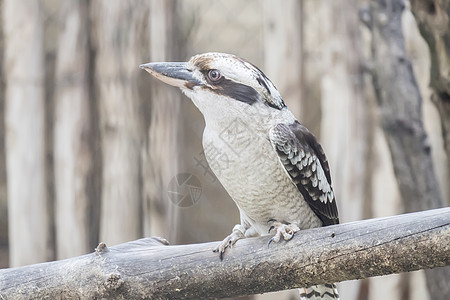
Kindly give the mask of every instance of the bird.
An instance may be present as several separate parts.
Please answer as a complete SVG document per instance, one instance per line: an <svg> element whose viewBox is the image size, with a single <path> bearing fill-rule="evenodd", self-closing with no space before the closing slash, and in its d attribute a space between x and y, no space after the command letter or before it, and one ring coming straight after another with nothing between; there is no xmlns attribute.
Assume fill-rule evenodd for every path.
<svg viewBox="0 0 450 300"><path fill-rule="evenodd" d="M292 112L288 109L275 85L257 66L235 55L216 52L195 55L186 62L153 62L140 65L141 68L165 83L179 88L190 99L203 115L205 124L202 140L205 157L211 169L239 209L241 223L234 226L232 233L223 240L214 251L219 253L221 260L227 248L231 248L238 240L248 237L265 235L274 232L268 243L291 240L299 230L339 224L338 212L330 174L330 167L322 147L312 133L296 119ZM340 299L335 284L325 284L300 289L300 299Z"/></svg>

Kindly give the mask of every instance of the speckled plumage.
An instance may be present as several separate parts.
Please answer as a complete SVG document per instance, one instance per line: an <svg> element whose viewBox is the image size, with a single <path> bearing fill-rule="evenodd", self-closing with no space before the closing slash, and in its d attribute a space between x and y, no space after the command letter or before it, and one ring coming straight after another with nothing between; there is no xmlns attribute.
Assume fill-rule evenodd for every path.
<svg viewBox="0 0 450 300"><path fill-rule="evenodd" d="M254 122L246 117L247 111L243 104L238 104L243 107L235 113L236 118L230 122L226 117L220 122L215 121L213 125L206 121L206 127L203 136L203 143L205 150L205 155L212 169L239 209L243 220L252 225L258 234L266 235L270 226L269 220L276 220L283 223L295 223L302 229L322 226L321 221L306 202L291 178L287 176L285 168L280 162L279 157L269 139L269 131L287 117L293 121L293 117L288 110L281 111L277 110L270 111L267 115L259 116L267 122ZM216 158L213 153L215 149L219 149L228 159L227 164L215 162Z"/></svg>
<svg viewBox="0 0 450 300"><path fill-rule="evenodd" d="M189 97L202 113L205 119L206 126L203 135L203 145L206 158L211 168L238 207L241 215L241 223L234 227L232 233L217 248L221 256L227 247L231 247L240 238L256 235L266 235L273 226L276 231L272 240L276 242L282 237L289 241L297 230L336 224L339 222L337 209L331 182L329 166L321 146L310 132L296 120L284 103L281 96L271 81L255 66L244 60L232 55L221 53L207 53L192 57L188 63L159 63L142 65L147 71L162 81L181 88L184 94ZM301 291L302 297L308 299L339 299L334 284L310 287Z"/></svg>

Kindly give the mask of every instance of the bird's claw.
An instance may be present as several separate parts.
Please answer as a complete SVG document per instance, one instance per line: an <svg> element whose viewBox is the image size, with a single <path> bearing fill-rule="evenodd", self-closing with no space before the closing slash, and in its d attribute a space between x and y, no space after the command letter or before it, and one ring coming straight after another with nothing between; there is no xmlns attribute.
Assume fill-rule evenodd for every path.
<svg viewBox="0 0 450 300"><path fill-rule="evenodd" d="M268 243L268 248L272 242L278 243L280 240L282 236L284 238L283 239L287 241L292 239L296 232L300 230L298 226L297 225L292 223L290 224L285 224L275 221L272 225L269 230L269 233L272 229L276 229L275 235L270 239Z"/></svg>
<svg viewBox="0 0 450 300"><path fill-rule="evenodd" d="M244 233L240 230L241 229L236 227L240 225L237 225L233 230L233 232L222 241L213 251L214 252L219 252L220 261L221 260L223 260L223 256L226 249L227 248L232 248L236 242L240 239L244 238Z"/></svg>

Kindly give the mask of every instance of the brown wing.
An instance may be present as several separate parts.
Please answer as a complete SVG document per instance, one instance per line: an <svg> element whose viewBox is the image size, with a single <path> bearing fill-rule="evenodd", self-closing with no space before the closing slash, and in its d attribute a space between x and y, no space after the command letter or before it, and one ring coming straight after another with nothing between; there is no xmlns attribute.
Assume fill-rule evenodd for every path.
<svg viewBox="0 0 450 300"><path fill-rule="evenodd" d="M295 123L289 125L285 124L277 124L270 132L269 137L278 155L281 162L294 183L297 187L311 208L321 220L324 226L338 224L339 220L335 197L331 184L331 179L329 167L324 151L316 139L308 129L296 121Z"/></svg>

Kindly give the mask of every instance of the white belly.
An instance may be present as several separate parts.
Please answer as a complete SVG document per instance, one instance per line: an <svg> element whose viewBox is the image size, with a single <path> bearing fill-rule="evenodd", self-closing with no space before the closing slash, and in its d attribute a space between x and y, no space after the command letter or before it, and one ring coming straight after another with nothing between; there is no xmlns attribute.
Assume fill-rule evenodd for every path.
<svg viewBox="0 0 450 300"><path fill-rule="evenodd" d="M254 226L258 233L262 235L266 234L270 225L268 221L272 219L281 222L295 223L302 229L321 226L320 220L311 209L287 174L270 142L265 131L255 131L236 123L236 128L228 128L219 132L206 129L203 136L203 144L206 157L211 168L221 183L233 199L244 216Z"/></svg>

